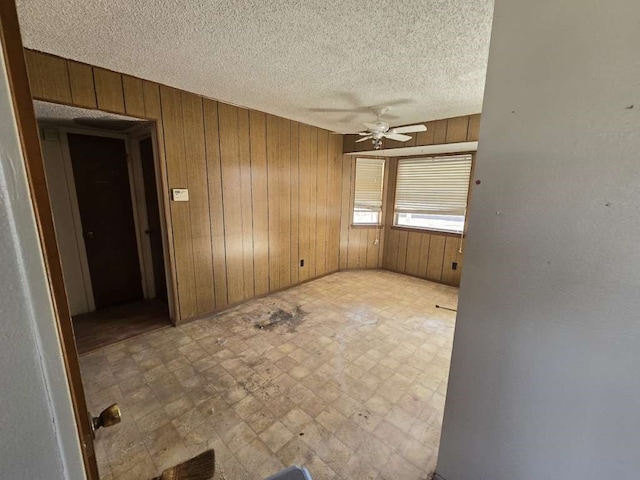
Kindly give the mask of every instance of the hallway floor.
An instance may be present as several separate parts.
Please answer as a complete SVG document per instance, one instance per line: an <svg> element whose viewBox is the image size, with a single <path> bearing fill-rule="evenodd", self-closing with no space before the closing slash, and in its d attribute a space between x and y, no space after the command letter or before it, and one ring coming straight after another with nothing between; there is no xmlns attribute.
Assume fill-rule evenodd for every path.
<svg viewBox="0 0 640 480"><path fill-rule="evenodd" d="M155 299L138 301L102 309L92 312L79 315L73 317L74 335L79 354L83 354L134 337L172 326L169 316L168 308L162 301Z"/></svg>
<svg viewBox="0 0 640 480"><path fill-rule="evenodd" d="M308 467L314 480L334 479L355 480L416 480L430 478L437 456L456 313L435 308L435 304L455 308L458 289L390 272L378 270L340 272L240 306L216 316L148 334L81 356L82 375L92 414L117 401L122 409L122 424L97 432L96 452L102 480L147 479L209 448L216 449L216 479L243 479L260 480L294 463Z"/></svg>

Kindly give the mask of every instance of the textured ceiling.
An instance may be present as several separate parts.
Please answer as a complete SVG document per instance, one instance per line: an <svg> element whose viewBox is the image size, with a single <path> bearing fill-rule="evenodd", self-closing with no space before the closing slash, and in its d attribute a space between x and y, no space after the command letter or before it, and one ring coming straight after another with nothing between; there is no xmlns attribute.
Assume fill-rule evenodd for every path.
<svg viewBox="0 0 640 480"><path fill-rule="evenodd" d="M396 125L479 112L481 110L494 0L402 0L398 1L254 0L17 0L23 39L26 47L122 72L201 94L213 98L345 133L360 130L362 121L371 121L374 117L367 111L369 106L391 104L389 123ZM343 109L347 112L327 112L326 109Z"/></svg>

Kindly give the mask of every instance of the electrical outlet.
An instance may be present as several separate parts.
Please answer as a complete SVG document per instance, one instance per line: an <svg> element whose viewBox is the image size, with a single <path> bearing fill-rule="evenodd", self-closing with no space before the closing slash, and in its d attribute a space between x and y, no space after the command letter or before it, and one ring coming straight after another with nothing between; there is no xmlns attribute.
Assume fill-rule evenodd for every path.
<svg viewBox="0 0 640 480"><path fill-rule="evenodd" d="M452 262L452 270L456 270L457 269L458 263L456 262Z"/></svg>
<svg viewBox="0 0 640 480"><path fill-rule="evenodd" d="M300 267L304 267L304 259L301 259L300 262Z"/></svg>

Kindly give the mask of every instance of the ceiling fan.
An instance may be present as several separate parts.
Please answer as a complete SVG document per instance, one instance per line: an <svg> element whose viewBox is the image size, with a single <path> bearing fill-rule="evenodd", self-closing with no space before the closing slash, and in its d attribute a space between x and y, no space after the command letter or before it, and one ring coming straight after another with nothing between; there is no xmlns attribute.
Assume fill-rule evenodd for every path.
<svg viewBox="0 0 640 480"><path fill-rule="evenodd" d="M413 138L405 133L423 132L427 130L426 125L420 124L390 128L389 124L380 118L388 111L390 107L374 108L372 113L376 114L377 118L375 123L363 123L368 130L356 133L363 137L355 141L357 143L372 140L373 147L376 151L382 148L382 141L384 137L396 141L405 142Z"/></svg>

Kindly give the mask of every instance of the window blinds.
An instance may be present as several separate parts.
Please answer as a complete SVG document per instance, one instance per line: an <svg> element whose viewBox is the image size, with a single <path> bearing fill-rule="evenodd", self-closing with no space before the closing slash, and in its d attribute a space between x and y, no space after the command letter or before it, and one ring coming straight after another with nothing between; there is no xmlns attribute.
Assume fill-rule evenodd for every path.
<svg viewBox="0 0 640 480"><path fill-rule="evenodd" d="M395 213L409 213L435 215L465 215L472 160L472 156L468 154L452 156L411 159L402 159L398 161L395 206Z"/></svg>
<svg viewBox="0 0 640 480"><path fill-rule="evenodd" d="M356 163L355 193L354 196L354 210L380 212L382 208L382 197L384 170L384 159L379 159L357 158Z"/></svg>

